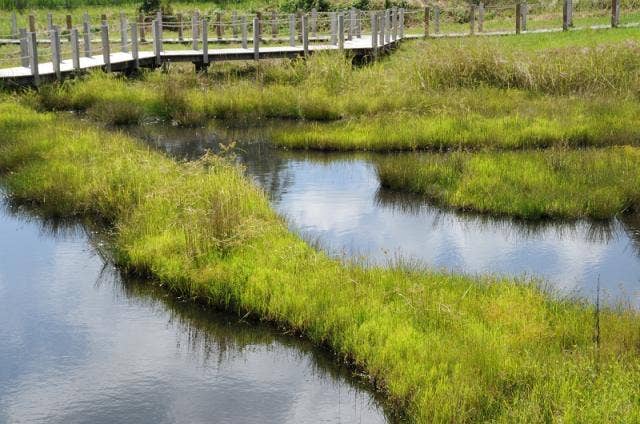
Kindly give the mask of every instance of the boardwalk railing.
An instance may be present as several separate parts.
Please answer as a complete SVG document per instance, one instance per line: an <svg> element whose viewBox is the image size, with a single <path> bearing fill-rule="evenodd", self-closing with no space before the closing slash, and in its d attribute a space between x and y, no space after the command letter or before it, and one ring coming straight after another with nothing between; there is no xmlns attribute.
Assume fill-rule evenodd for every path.
<svg viewBox="0 0 640 424"><path fill-rule="evenodd" d="M318 12L287 14L272 12L268 14L240 15L236 12L202 14L196 10L189 15L181 13L169 16L161 14L128 16L123 13L110 17L103 15L97 20L84 13L81 24L74 26L72 15L66 15L62 26L57 25L52 14L47 14L46 25L38 25L34 15L28 15L25 27L20 27L17 16L12 14L10 20L11 35L0 39L0 45L5 45L0 56L0 82L38 85L42 79L61 79L92 68L101 68L108 72L134 70L140 67L156 67L168 62L193 62L198 70L220 60L251 60L303 56L322 50L347 50L358 56L368 56L372 58L406 38L501 34L566 30L579 27L574 17L573 0L563 0L561 23L539 3L518 3L508 6L471 5L467 10L434 6L410 10L400 8L372 11L352 9L334 12ZM585 27L634 26L637 22L621 21L622 16L640 19L638 12L621 13L620 0L612 0L609 21L603 21L602 10L580 15Z"/></svg>

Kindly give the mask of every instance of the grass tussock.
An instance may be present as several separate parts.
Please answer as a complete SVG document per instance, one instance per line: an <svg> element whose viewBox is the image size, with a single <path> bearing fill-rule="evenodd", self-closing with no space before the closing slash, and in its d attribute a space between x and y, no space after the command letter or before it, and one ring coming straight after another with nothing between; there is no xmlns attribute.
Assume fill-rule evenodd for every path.
<svg viewBox="0 0 640 424"><path fill-rule="evenodd" d="M491 153L455 153L440 155L407 155L380 159L377 164L377 171L383 186L394 189L419 193L439 203L461 209L496 214L503 214L528 219L553 218L584 218L607 219L615 215L637 211L640 207L640 148L626 147L578 150L556 150Z"/></svg>
<svg viewBox="0 0 640 424"><path fill-rule="evenodd" d="M604 309L599 314L600 338L597 344L593 340L595 309L578 301L555 299L533 285L489 277L476 278L405 267L385 269L342 264L313 249L290 233L269 207L264 195L246 180L239 169L213 156L193 164L177 163L123 135L101 131L73 118L42 114L8 100L0 103L0 180L12 197L39 204L49 215L92 215L108 222L114 230L113 247L118 264L133 272L148 274L178 292L200 298L216 306L280 323L335 351L339 357L364 370L376 386L385 391L387 398L413 422L531 422L552 421L575 422L607 422L623 417L630 422L639 421L640 340L638 315L632 311Z"/></svg>

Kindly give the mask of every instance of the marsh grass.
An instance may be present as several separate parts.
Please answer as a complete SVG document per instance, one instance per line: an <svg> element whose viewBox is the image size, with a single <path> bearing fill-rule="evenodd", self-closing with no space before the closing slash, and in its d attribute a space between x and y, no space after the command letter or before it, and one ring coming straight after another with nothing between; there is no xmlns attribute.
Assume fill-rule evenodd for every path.
<svg viewBox="0 0 640 424"><path fill-rule="evenodd" d="M244 178L239 168L210 155L195 164L177 163L119 133L104 131L70 116L40 114L11 100L0 101L0 181L13 200L34 203L48 216L87 216L107 223L113 232L112 247L117 263L128 272L148 276L179 293L237 313L272 321L335 351L338 358L365 372L391 403L415 422L531 422L552 421L575 422L604 422L623 418L631 422L639 421L640 338L638 314L629 310L605 308L599 311L600 340L596 356L593 338L595 308L582 301L557 299L537 286L495 277L475 277L437 272L405 264L387 269L340 263L313 249L291 233L269 207L265 195Z"/></svg>
<svg viewBox="0 0 640 424"><path fill-rule="evenodd" d="M634 147L616 147L603 149L526 151L518 152L464 153L417 155L382 158L377 161L377 170L382 185L389 188L421 194L437 202L465 210L508 215L526 219L555 218L584 218L607 219L614 216L638 211L640 204L640 150Z"/></svg>

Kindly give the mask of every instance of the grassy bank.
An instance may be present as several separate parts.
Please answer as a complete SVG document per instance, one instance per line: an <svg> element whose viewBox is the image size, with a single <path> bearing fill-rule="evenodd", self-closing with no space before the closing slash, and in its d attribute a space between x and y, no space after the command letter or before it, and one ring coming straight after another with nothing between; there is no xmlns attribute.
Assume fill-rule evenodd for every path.
<svg viewBox="0 0 640 424"><path fill-rule="evenodd" d="M275 131L274 142L289 148L400 150L441 147L530 147L534 146L624 144L637 142L640 114L640 40L635 29L609 31L585 31L563 34L541 34L513 37L416 41L404 43L397 52L372 65L356 67L337 54L318 54L307 61L216 64L205 74L196 75L179 67L166 73L152 72L133 80L95 74L85 79L45 88L33 98L33 104L49 110L86 110L98 120L114 123L127 123L159 118L185 125L198 125L209 119L235 120L245 124L258 124L262 119L277 118L315 121L297 131ZM335 121L321 126L318 121Z"/></svg>
<svg viewBox="0 0 640 424"><path fill-rule="evenodd" d="M439 203L461 209L533 219L553 217L560 218L586 218L606 219L613 216L638 210L640 206L640 149L632 147L619 147L602 149L533 151L493 153L455 153L442 155L398 156L378 160L377 169L382 185L389 188L422 194Z"/></svg>
<svg viewBox="0 0 640 424"><path fill-rule="evenodd" d="M385 391L387 398L416 422L528 421L605 422L625 417L630 422L639 420L640 336L637 330L640 318L633 312L604 310L599 313L599 344L594 343L595 309L576 301L555 300L534 286L491 278L473 278L405 267L385 269L344 265L315 250L290 233L269 207L264 195L247 181L238 169L213 156L194 164L177 163L121 134L103 132L73 118L37 113L8 99L0 104L0 166L2 184L16 200L36 203L50 215L88 215L106 222L113 230L113 248L119 265L135 273L148 275L181 293L202 299L216 306L279 323L335 350L338 359L350 361L367 372L373 383Z"/></svg>

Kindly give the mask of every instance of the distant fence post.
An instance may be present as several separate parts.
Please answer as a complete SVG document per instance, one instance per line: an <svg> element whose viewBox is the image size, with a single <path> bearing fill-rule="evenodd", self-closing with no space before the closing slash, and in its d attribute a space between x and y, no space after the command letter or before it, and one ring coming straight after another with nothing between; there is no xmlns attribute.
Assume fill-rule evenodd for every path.
<svg viewBox="0 0 640 424"><path fill-rule="evenodd" d="M569 0L563 0L563 18L562 27L563 31L568 31L569 27L569 15L568 17L569 11L568 12L569 4Z"/></svg>
<svg viewBox="0 0 640 424"><path fill-rule="evenodd" d="M205 67L209 64L208 45L208 22L206 16L202 21L202 41L203 59L203 63Z"/></svg>
<svg viewBox="0 0 640 424"><path fill-rule="evenodd" d="M330 12L330 39L331 45L336 45L337 43L337 17L335 12Z"/></svg>
<svg viewBox="0 0 640 424"><path fill-rule="evenodd" d="M110 50L109 33L108 25L104 24L101 27L102 54L106 72L111 72Z"/></svg>
<svg viewBox="0 0 640 424"><path fill-rule="evenodd" d="M520 34L521 32L521 19L522 17L521 4L519 1L516 3L516 7L515 18L516 19L515 26L515 30L516 34Z"/></svg>
<svg viewBox="0 0 640 424"><path fill-rule="evenodd" d="M424 36L425 38L429 36L430 28L430 18L431 10L429 6L424 7Z"/></svg>
<svg viewBox="0 0 640 424"><path fill-rule="evenodd" d="M247 18L244 14L241 18L241 22L242 42L242 48L247 50L248 46L247 33L248 31L247 26L248 26L247 22Z"/></svg>
<svg viewBox="0 0 640 424"><path fill-rule="evenodd" d="M61 80L61 71L60 67L61 61L60 38L59 28L55 25L50 32L50 38L52 58L52 63L55 76L57 80Z"/></svg>
<svg viewBox="0 0 640 424"><path fill-rule="evenodd" d="M29 60L29 53L28 34L26 28L21 28L19 31L20 48L21 56L21 67L30 67Z"/></svg>
<svg viewBox="0 0 640 424"><path fill-rule="evenodd" d="M475 14L476 6L472 4L471 4L469 8L469 18L470 30L470 34L473 35L475 34Z"/></svg>
<svg viewBox="0 0 640 424"><path fill-rule="evenodd" d="M130 23L131 45L131 52L134 63L134 68L139 70L139 53L138 34L137 23Z"/></svg>
<svg viewBox="0 0 640 424"><path fill-rule="evenodd" d="M178 41L183 43L184 39L183 16L182 13L178 13L176 17L177 19L178 40Z"/></svg>
<svg viewBox="0 0 640 424"><path fill-rule="evenodd" d="M527 31L528 13L529 10L527 1L525 0L521 5L521 27L522 31Z"/></svg>
<svg viewBox="0 0 640 424"><path fill-rule="evenodd" d="M221 40L223 37L222 18L222 16L221 12L216 12L216 36L218 40ZM204 39L204 34L203 37Z"/></svg>
<svg viewBox="0 0 640 424"><path fill-rule="evenodd" d="M620 0L612 0L611 14L611 27L616 29L619 25L620 17Z"/></svg>
<svg viewBox="0 0 640 424"><path fill-rule="evenodd" d="M144 14L139 14L138 18L139 28L139 33L140 41L142 42L146 42L145 29L145 19L143 15Z"/></svg>
<svg viewBox="0 0 640 424"><path fill-rule="evenodd" d="M31 72L34 86L38 87L40 83L39 66L38 59L37 40L37 36L36 32L29 32L28 36L29 54Z"/></svg>
<svg viewBox="0 0 640 424"><path fill-rule="evenodd" d="M481 33L483 32L484 18L484 11L485 13L484 7L484 3L482 2L481 1L478 7L478 32Z"/></svg>
<svg viewBox="0 0 640 424"><path fill-rule="evenodd" d="M28 18L29 24L29 32L34 33L36 32L36 23L35 16L32 14L30 14Z"/></svg>
<svg viewBox="0 0 640 424"><path fill-rule="evenodd" d="M304 57L308 57L309 53L309 45L308 22L308 18L306 14L303 14L302 19L302 31L303 45L303 49Z"/></svg>
<svg viewBox="0 0 640 424"><path fill-rule="evenodd" d="M51 13L48 13L47 16L47 29L48 31L52 31L53 29L53 18Z"/></svg>
<svg viewBox="0 0 640 424"><path fill-rule="evenodd" d="M439 6L435 6L434 9L434 30L435 34L439 34L440 32L440 19L441 11Z"/></svg>
<svg viewBox="0 0 640 424"><path fill-rule="evenodd" d="M259 55L260 35L260 31L259 24L260 26L259 18L254 16L253 21L253 44L254 56L254 60L259 60Z"/></svg>
<svg viewBox="0 0 640 424"><path fill-rule="evenodd" d="M343 49L344 51L344 17L343 13L339 13L338 16L337 26L338 44L338 49L342 51Z"/></svg>
<svg viewBox="0 0 640 424"><path fill-rule="evenodd" d="M80 71L80 55L79 36L77 28L71 28L70 39L72 54L72 62L74 71Z"/></svg>
<svg viewBox="0 0 640 424"><path fill-rule="evenodd" d="M91 35L90 29L90 25L88 21L84 21L83 24L83 35L84 49L84 53L85 57L90 57L92 56Z"/></svg>
<svg viewBox="0 0 640 424"><path fill-rule="evenodd" d="M66 17L66 29L68 33L69 39L70 42L71 40L71 31L73 26L72 25L72 16L69 14L67 14Z"/></svg>
<svg viewBox="0 0 640 424"><path fill-rule="evenodd" d="M289 44L291 47L295 46L295 33L296 23L295 14L289 14Z"/></svg>

